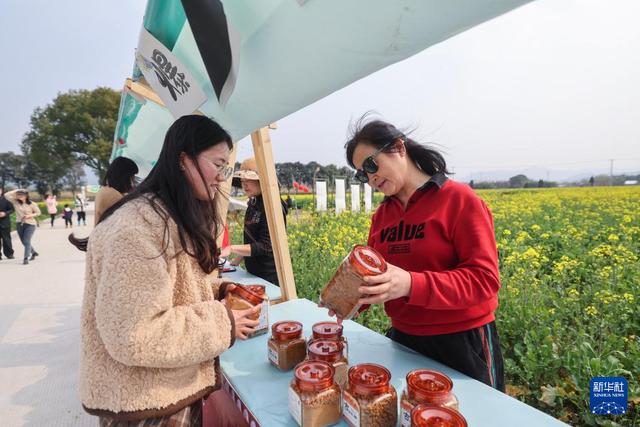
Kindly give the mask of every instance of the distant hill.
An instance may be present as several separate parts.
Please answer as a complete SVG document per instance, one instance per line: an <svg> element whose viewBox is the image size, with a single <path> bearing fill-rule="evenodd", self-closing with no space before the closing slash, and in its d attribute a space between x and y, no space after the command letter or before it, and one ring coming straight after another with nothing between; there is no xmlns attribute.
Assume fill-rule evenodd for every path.
<svg viewBox="0 0 640 427"><path fill-rule="evenodd" d="M601 168L574 170L559 170L540 168L527 168L525 169L499 170L476 172L465 174L457 174L452 177L459 182L468 182L472 179L477 182L490 181L505 181L514 176L521 174L525 175L532 180L537 180L541 179L559 182L575 182L587 179L592 176L605 175L609 175L609 169ZM640 173L638 169L614 169L614 175L620 175L624 174L631 175L635 175Z"/></svg>

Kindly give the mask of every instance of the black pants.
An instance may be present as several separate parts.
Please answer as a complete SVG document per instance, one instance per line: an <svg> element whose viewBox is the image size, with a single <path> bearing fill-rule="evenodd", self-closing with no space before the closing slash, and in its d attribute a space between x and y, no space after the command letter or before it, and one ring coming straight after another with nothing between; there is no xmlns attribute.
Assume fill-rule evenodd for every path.
<svg viewBox="0 0 640 427"><path fill-rule="evenodd" d="M8 258L13 256L14 252L12 246L11 235L11 231L10 227L0 227L0 240L2 244L2 250L0 253L0 258L2 258L2 253L4 253L4 256Z"/></svg>
<svg viewBox="0 0 640 427"><path fill-rule="evenodd" d="M50 214L51 226L52 228L54 225L54 221L56 217L56 214Z"/></svg>
<svg viewBox="0 0 640 427"><path fill-rule="evenodd" d="M72 217L64 217L65 224L65 228L67 226L72 226Z"/></svg>
<svg viewBox="0 0 640 427"><path fill-rule="evenodd" d="M495 321L481 327L457 333L428 336L417 336L406 334L392 327L387 333L387 337L447 366L503 392L505 392L504 365Z"/></svg>
<svg viewBox="0 0 640 427"><path fill-rule="evenodd" d="M78 211L77 214L77 225L80 225L81 221L86 225L86 212L82 211Z"/></svg>

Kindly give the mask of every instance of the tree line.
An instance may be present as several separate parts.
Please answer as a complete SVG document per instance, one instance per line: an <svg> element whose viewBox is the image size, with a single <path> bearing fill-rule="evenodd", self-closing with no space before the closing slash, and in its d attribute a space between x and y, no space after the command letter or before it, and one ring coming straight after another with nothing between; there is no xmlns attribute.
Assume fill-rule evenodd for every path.
<svg viewBox="0 0 640 427"><path fill-rule="evenodd" d="M48 105L36 108L30 118L30 126L20 142L20 153L8 152L0 153L0 186L3 191L8 184L17 187L33 187L42 195L49 192L56 194L65 188L74 192L86 182L85 167L93 171L101 181L108 166L112 151L113 137L117 123L120 98L120 92L106 87L100 87L93 90L73 90L60 94ZM327 180L328 191L333 191L335 178L345 178L348 184L353 182L354 171L347 166L323 165L313 161L305 164L298 162L276 163L277 178L283 191L290 191L296 182L311 188L316 180ZM537 188L558 186L558 182L530 179L524 175L515 175L507 181L468 182L474 188ZM604 175L573 183L571 185L621 185L627 180L640 180L639 175L620 175L612 177Z"/></svg>
<svg viewBox="0 0 640 427"><path fill-rule="evenodd" d="M30 118L30 126L20 142L20 153L8 152L0 153L0 185L4 192L5 186L11 185L18 187L33 187L42 195L48 192L58 193L63 189L68 189L74 192L85 183L85 167L91 169L101 180L106 171L111 154L113 137L117 121L120 98L120 92L109 88L101 87L92 90L72 90L58 95L50 104L35 109Z"/></svg>

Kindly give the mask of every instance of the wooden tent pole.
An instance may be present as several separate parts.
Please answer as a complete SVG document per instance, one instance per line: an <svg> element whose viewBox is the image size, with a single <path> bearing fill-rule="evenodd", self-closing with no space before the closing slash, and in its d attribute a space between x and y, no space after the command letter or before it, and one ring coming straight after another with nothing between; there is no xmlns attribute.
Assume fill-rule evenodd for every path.
<svg viewBox="0 0 640 427"><path fill-rule="evenodd" d="M214 198L216 204L216 208L223 227L227 224L227 219L229 200L231 190L232 176L228 180L221 184ZM234 142L233 148L230 154L228 163L230 167L234 167L237 155L237 148L238 144ZM216 244L218 248L221 248L224 233L220 233L216 239Z"/></svg>
<svg viewBox="0 0 640 427"><path fill-rule="evenodd" d="M284 301L296 299L297 295L284 219L282 213L282 208L270 136L268 127L254 131L251 135L261 186L272 244L278 277Z"/></svg>

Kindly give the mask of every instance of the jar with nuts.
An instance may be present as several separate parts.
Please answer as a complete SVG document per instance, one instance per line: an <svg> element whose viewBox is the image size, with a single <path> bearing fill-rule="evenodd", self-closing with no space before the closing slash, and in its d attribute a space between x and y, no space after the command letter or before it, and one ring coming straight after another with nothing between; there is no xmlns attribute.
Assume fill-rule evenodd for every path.
<svg viewBox="0 0 640 427"><path fill-rule="evenodd" d="M288 405L290 413L300 427L322 427L334 424L340 420L341 412L341 395L339 386L333 381L334 369L328 362L313 360L303 362L297 365L294 371L294 377L290 384Z"/></svg>
<svg viewBox="0 0 640 427"><path fill-rule="evenodd" d="M411 425L411 412L416 405L421 404L426 404L447 407L453 409L458 410L459 406L458 400L452 391L453 383L451 379L445 374L435 371L422 369L409 372L406 377L407 384L401 398L401 426L408 427Z"/></svg>
<svg viewBox="0 0 640 427"><path fill-rule="evenodd" d="M347 423L353 427L392 427L397 425L397 392L390 383L391 375L387 369L377 364L360 364L350 368L348 372L348 381L343 393L343 417Z"/></svg>

